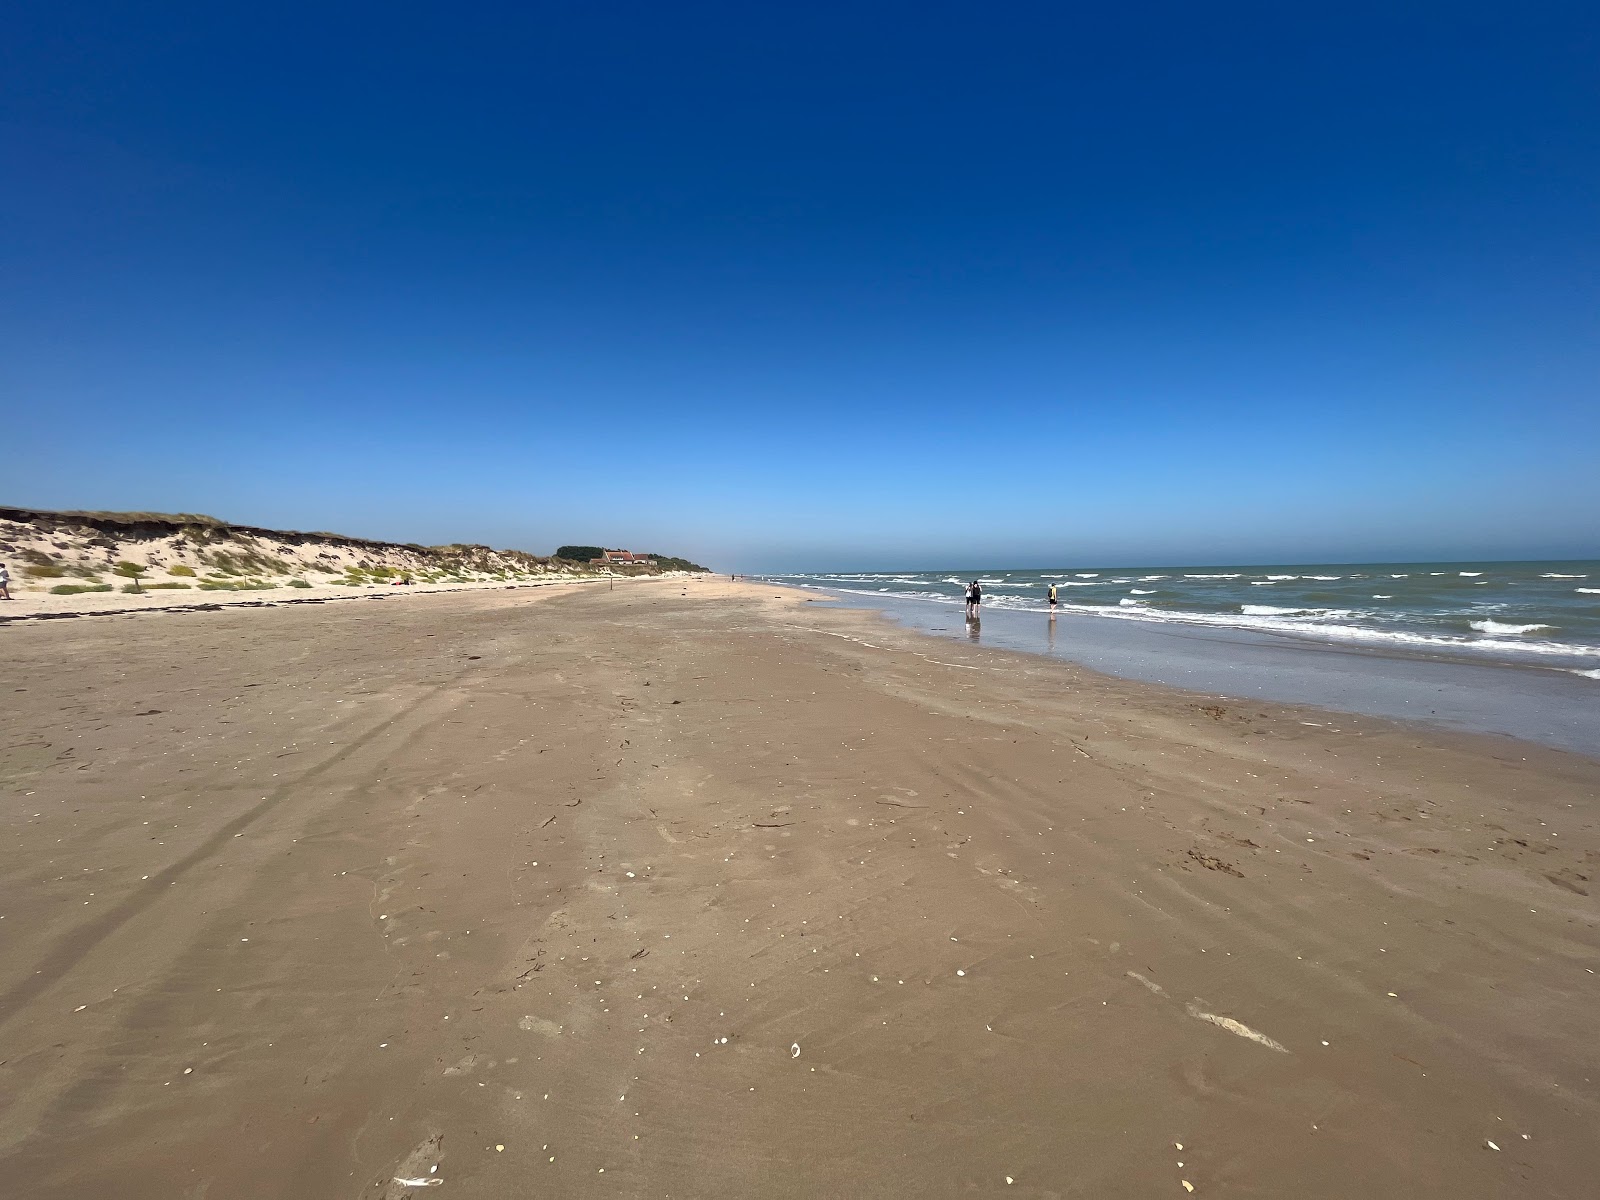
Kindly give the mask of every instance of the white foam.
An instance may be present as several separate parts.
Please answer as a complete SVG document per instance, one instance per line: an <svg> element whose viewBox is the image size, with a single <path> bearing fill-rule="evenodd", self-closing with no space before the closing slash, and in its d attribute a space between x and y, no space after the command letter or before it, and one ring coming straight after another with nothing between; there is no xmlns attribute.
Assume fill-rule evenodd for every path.
<svg viewBox="0 0 1600 1200"><path fill-rule="evenodd" d="M1555 627L1545 624L1519 624L1499 622L1492 619L1470 622L1470 627L1481 632L1491 634L1525 634L1540 630L1548 630Z"/></svg>
<svg viewBox="0 0 1600 1200"><path fill-rule="evenodd" d="M1130 594L1137 595L1147 595L1154 594L1154 590L1149 590L1133 588L1134 589L1130 589Z"/></svg>
<svg viewBox="0 0 1600 1200"><path fill-rule="evenodd" d="M1573 589L1575 592L1589 594L1600 594L1600 588L1588 588L1581 587Z"/></svg>
<svg viewBox="0 0 1600 1200"><path fill-rule="evenodd" d="M1242 578L1242 574L1238 573L1232 574L1185 574L1183 578L1194 579L1212 580L1219 579L1235 579Z"/></svg>
<svg viewBox="0 0 1600 1200"><path fill-rule="evenodd" d="M1550 579L1581 579L1588 578L1586 574L1543 573L1540 577Z"/></svg>
<svg viewBox="0 0 1600 1200"><path fill-rule="evenodd" d="M1151 576L1140 577L1139 581L1142 582L1158 581L1167 579L1169 577L1165 575L1149 575Z"/></svg>
<svg viewBox="0 0 1600 1200"><path fill-rule="evenodd" d="M1374 594L1371 598L1382 600L1393 599L1392 595Z"/></svg>
<svg viewBox="0 0 1600 1200"><path fill-rule="evenodd" d="M1600 669L1570 669L1570 673L1578 675L1589 679L1600 680Z"/></svg>
<svg viewBox="0 0 1600 1200"><path fill-rule="evenodd" d="M1472 571L1473 572L1465 571L1457 573L1462 577L1476 577L1482 575L1482 572Z"/></svg>
<svg viewBox="0 0 1600 1200"><path fill-rule="evenodd" d="M1600 645L1561 642L1530 637L1501 637L1479 633L1470 636L1425 633L1340 623L1354 614L1338 610L1322 610L1323 616L1214 613L1151 608L1142 600L1121 598L1117 606L1067 603L1060 606L1060 611L1075 615L1139 621L1233 628L1343 642L1412 647L1416 649L1473 654L1503 654L1513 658L1554 657L1600 660ZM987 596L984 601L995 608L1043 613L1047 605L1036 594L1032 596ZM947 605L962 604L960 595L930 591L900 592L895 598L916 599ZM827 590L882 599L878 592L829 585ZM1578 589L1600 594L1600 588Z"/></svg>
<svg viewBox="0 0 1600 1200"><path fill-rule="evenodd" d="M1099 573L1079 573L1076 578L1085 579L1094 579L1099 577Z"/></svg>
<svg viewBox="0 0 1600 1200"><path fill-rule="evenodd" d="M1290 581L1298 579L1302 577L1295 575L1268 575L1264 578L1272 582L1284 581Z"/></svg>
<svg viewBox="0 0 1600 1200"><path fill-rule="evenodd" d="M1303 577L1310 580L1327 581L1332 581L1340 579L1342 576L1332 576L1315 575Z"/></svg>
<svg viewBox="0 0 1600 1200"><path fill-rule="evenodd" d="M1271 616L1304 615L1315 612L1320 613L1326 610L1289 607L1280 607L1264 605L1241 605L1242 615Z"/></svg>
<svg viewBox="0 0 1600 1200"><path fill-rule="evenodd" d="M1407 574L1392 574L1388 577L1395 579L1401 579L1411 577Z"/></svg>
<svg viewBox="0 0 1600 1200"><path fill-rule="evenodd" d="M1257 580L1255 581L1251 581L1252 586L1272 586L1274 581L1268 580Z"/></svg>

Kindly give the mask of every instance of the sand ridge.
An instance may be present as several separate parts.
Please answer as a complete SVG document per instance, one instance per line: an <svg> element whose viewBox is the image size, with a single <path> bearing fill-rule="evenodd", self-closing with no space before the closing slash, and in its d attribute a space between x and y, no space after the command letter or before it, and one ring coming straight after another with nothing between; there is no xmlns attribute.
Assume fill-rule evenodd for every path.
<svg viewBox="0 0 1600 1200"><path fill-rule="evenodd" d="M531 1194L856 1195L1204 1195L1588 1195L1595 1167L1596 795L1600 763L1513 743L1168 691L980 646L934 641L768 587L702 580L416 597L410 604L312 606L5 626L12 709L0 758L14 852L3 865L0 1155L35 1196L518 1196Z"/></svg>

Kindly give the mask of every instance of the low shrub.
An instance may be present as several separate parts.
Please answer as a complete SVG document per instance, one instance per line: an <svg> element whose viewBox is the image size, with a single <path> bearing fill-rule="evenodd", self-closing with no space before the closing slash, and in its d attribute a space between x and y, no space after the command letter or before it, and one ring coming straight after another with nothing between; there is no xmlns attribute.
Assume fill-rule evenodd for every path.
<svg viewBox="0 0 1600 1200"><path fill-rule="evenodd" d="M111 584L62 584L49 589L51 595L71 595L85 593L97 593L114 591Z"/></svg>
<svg viewBox="0 0 1600 1200"><path fill-rule="evenodd" d="M24 575L35 578L63 578L67 573L65 567L57 564L47 565L28 565L23 568Z"/></svg>
<svg viewBox="0 0 1600 1200"><path fill-rule="evenodd" d="M287 586L298 588L309 588L313 585L307 581L299 579L289 580Z"/></svg>
<svg viewBox="0 0 1600 1200"><path fill-rule="evenodd" d="M198 586L200 590L215 591L219 590L234 591L269 590L278 587L276 583L244 579L235 581L225 580L202 580Z"/></svg>
<svg viewBox="0 0 1600 1200"><path fill-rule="evenodd" d="M193 586L187 583L179 582L160 582L146 585L145 590L160 590L189 589ZM122 590L127 591L131 589L126 587Z"/></svg>
<svg viewBox="0 0 1600 1200"><path fill-rule="evenodd" d="M168 568L168 573L172 575L192 578L197 576L195 569L185 564L177 564Z"/></svg>

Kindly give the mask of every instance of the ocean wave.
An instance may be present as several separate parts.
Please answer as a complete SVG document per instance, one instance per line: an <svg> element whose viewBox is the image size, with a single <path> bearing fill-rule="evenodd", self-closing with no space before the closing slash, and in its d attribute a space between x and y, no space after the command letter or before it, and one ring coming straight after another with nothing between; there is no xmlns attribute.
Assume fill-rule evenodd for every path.
<svg viewBox="0 0 1600 1200"><path fill-rule="evenodd" d="M1373 594L1372 598L1375 599L1384 600L1393 599L1392 595Z"/></svg>
<svg viewBox="0 0 1600 1200"><path fill-rule="evenodd" d="M1484 572L1474 571L1462 571L1458 573L1460 577L1476 577L1482 575Z"/></svg>
<svg viewBox="0 0 1600 1200"><path fill-rule="evenodd" d="M1502 653L1510 657L1541 656L1600 659L1600 646L1563 643L1545 640L1510 640L1479 636L1471 637L1379 628L1372 626L1322 623L1303 617L1210 613L1152 608L1135 601L1127 607L1068 606L1068 611L1108 618L1222 627L1306 636L1324 640L1413 647L1421 650L1456 651L1469 654Z"/></svg>
<svg viewBox="0 0 1600 1200"><path fill-rule="evenodd" d="M1589 577L1585 574L1544 573L1539 577L1549 579L1583 579Z"/></svg>
<svg viewBox="0 0 1600 1200"><path fill-rule="evenodd" d="M1270 580L1258 580L1254 581L1251 581L1252 586L1272 586L1274 581Z"/></svg>
<svg viewBox="0 0 1600 1200"><path fill-rule="evenodd" d="M1322 616L1243 613L1207 613L1154 606L1159 603L1122 597L1117 604L1067 603L1059 610L1074 615L1149 622L1231 628L1333 641L1413 648L1420 651L1455 652L1473 656L1502 655L1511 659L1552 658L1600 660L1600 645L1562 642L1525 636L1497 636L1486 631L1467 636L1342 623L1357 614L1341 610L1317 610ZM1047 606L1037 594L1026 596L988 596L985 604L1004 610L1043 613ZM961 604L961 596L935 592L901 592L895 599L920 599L947 605ZM830 590L882 599L879 592L829 586ZM1392 620L1375 613L1360 616Z"/></svg>
<svg viewBox="0 0 1600 1200"><path fill-rule="evenodd" d="M1267 616L1305 615L1315 613L1320 614L1328 611L1315 609L1246 604L1241 606L1242 615Z"/></svg>
<svg viewBox="0 0 1600 1200"><path fill-rule="evenodd" d="M1158 581L1167 579L1169 577L1165 575L1149 575L1151 576L1140 577L1138 581L1143 582Z"/></svg>
<svg viewBox="0 0 1600 1200"><path fill-rule="evenodd" d="M1099 577L1099 573L1080 573L1075 577L1082 579L1094 579Z"/></svg>
<svg viewBox="0 0 1600 1200"><path fill-rule="evenodd" d="M1234 579L1243 578L1242 573L1234 573L1232 574L1185 574L1183 578L1192 579L1215 580L1220 579Z"/></svg>
<svg viewBox="0 0 1600 1200"><path fill-rule="evenodd" d="M1581 587L1573 589L1575 592L1587 594L1600 594L1600 588L1588 588Z"/></svg>
<svg viewBox="0 0 1600 1200"><path fill-rule="evenodd" d="M1137 595L1148 595L1155 594L1155 590L1151 589L1140 589L1134 588L1130 590L1130 594Z"/></svg>
<svg viewBox="0 0 1600 1200"><path fill-rule="evenodd" d="M1313 575L1302 577L1309 580L1328 581L1340 580L1341 576Z"/></svg>
<svg viewBox="0 0 1600 1200"><path fill-rule="evenodd" d="M1388 577L1396 579L1410 578L1409 574L1392 574Z"/></svg>
<svg viewBox="0 0 1600 1200"><path fill-rule="evenodd" d="M1296 580L1302 578L1297 575L1268 575L1263 578L1269 581L1276 582Z"/></svg>
<svg viewBox="0 0 1600 1200"><path fill-rule="evenodd" d="M1570 673L1591 679L1600 680L1600 669L1569 669Z"/></svg>
<svg viewBox="0 0 1600 1200"><path fill-rule="evenodd" d="M1486 619L1481 621L1470 622L1470 627L1481 632L1491 634L1525 634L1540 630L1549 630L1556 627L1546 624L1537 623L1523 624L1517 624L1496 621L1492 619Z"/></svg>

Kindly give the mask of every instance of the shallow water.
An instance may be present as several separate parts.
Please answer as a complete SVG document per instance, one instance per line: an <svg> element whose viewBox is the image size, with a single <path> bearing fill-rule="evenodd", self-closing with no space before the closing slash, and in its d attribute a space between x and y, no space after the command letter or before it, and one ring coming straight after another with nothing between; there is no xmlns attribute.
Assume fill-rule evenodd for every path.
<svg viewBox="0 0 1600 1200"><path fill-rule="evenodd" d="M966 581L978 578L984 590L984 611L1045 612L1047 587L1056 585L1061 613L1118 621L1259 631L1331 644L1458 656L1468 661L1533 664L1562 668L1600 681L1600 561L1542 562L1275 565L878 572L768 576L776 580L853 595L918 600L959 607Z"/></svg>
<svg viewBox="0 0 1600 1200"><path fill-rule="evenodd" d="M1600 685L1570 669L1534 657L1525 666L1394 643L1376 646L1314 639L1267 630L1169 622L1109 621L1069 612L1052 619L1044 612L989 608L978 621L966 622L959 604L829 589L846 604L883 611L905 625L936 635L1071 660L1105 673L1210 694L1313 706L1330 711L1327 728L1337 729L1339 712L1423 722L1468 732L1501 734L1600 758Z"/></svg>

